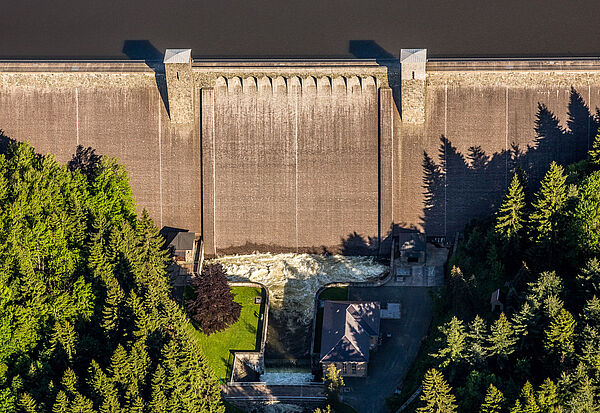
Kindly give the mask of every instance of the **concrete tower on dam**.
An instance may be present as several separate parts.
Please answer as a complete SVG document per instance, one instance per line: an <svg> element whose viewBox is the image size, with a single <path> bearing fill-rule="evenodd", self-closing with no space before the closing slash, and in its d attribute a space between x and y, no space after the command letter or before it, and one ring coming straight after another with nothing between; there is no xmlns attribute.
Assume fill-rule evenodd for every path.
<svg viewBox="0 0 600 413"><path fill-rule="evenodd" d="M158 225L183 228L202 234L206 255L259 250L364 253L377 252L393 226L420 229L429 235L451 237L473 218L487 215L498 203L517 164L529 171L533 183L543 174L551 160L567 163L584 157L598 126L593 112L600 103L600 59L534 59L494 60L428 59L424 49L402 49L399 59L237 60L193 60L189 48L167 50L163 63L150 64L140 61L0 61L0 127L8 137L29 142L41 153L53 153L60 162L68 162L78 145L89 146L101 154L117 157L127 168L138 207L148 209Z"/></svg>

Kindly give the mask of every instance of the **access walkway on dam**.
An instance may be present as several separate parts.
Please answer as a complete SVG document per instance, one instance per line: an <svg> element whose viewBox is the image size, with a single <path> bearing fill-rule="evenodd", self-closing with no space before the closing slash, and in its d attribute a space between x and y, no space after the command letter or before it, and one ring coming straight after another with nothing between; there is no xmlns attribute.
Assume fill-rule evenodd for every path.
<svg viewBox="0 0 600 413"><path fill-rule="evenodd" d="M252 383L233 383L222 387L222 394L225 400L230 401L237 401L241 400L255 402L285 402L289 403L296 402L307 403L322 402L326 400L324 392L324 385L319 383L314 383L299 385L275 385L258 382Z"/></svg>

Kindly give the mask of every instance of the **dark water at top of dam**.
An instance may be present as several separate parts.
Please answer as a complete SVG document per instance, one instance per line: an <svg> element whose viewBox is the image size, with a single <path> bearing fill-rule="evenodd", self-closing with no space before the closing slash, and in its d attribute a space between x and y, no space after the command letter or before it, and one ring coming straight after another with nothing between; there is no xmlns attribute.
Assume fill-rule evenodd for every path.
<svg viewBox="0 0 600 413"><path fill-rule="evenodd" d="M373 46L365 48L350 47L352 40L370 40L390 54L397 55L400 48L427 47L431 57L568 56L600 56L600 1L528 0L491 1L487 0L262 0L118 0L89 1L85 0L0 0L0 57L81 58L125 58L133 56L122 51L128 40L146 40L157 49L191 47L195 57L368 57L376 51Z"/></svg>

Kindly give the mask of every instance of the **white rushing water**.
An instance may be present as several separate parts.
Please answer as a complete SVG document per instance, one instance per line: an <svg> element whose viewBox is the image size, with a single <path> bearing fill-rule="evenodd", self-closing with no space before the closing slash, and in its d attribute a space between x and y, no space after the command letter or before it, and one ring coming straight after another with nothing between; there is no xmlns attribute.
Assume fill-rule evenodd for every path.
<svg viewBox="0 0 600 413"><path fill-rule="evenodd" d="M313 382L314 377L310 370L306 369L292 368L266 368L264 373L260 377L260 381L268 384L289 385L308 383Z"/></svg>
<svg viewBox="0 0 600 413"><path fill-rule="evenodd" d="M210 261L222 264L232 280L239 281L247 280L259 282L267 286L270 292L270 304L273 315L290 323L289 327L293 329L295 324L299 322L303 326L295 325L295 327L305 327L311 323L313 314L314 296L317 290L321 287L332 282L368 281L379 277L386 271L387 267L378 263L371 257L358 257L334 255L296 254L292 253L282 254L258 254L226 256Z"/></svg>

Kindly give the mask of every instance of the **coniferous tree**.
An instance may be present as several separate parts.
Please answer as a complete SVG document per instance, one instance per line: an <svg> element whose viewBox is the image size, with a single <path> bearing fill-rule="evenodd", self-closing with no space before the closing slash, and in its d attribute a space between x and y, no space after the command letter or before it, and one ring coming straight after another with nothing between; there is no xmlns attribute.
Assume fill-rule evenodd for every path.
<svg viewBox="0 0 600 413"><path fill-rule="evenodd" d="M487 324L478 314L470 324L469 322L469 327L467 335L469 340L468 353L469 351L469 359L471 363L477 365L483 363L487 355L486 350Z"/></svg>
<svg viewBox="0 0 600 413"><path fill-rule="evenodd" d="M65 392L61 390L57 393L56 399L53 405L52 409L52 413L68 413L69 411L69 401L67 396Z"/></svg>
<svg viewBox="0 0 600 413"><path fill-rule="evenodd" d="M537 401L540 409L542 413L554 413L560 411L560 403L558 391L558 387L554 383L553 381L547 378L540 387L539 391L537 393Z"/></svg>
<svg viewBox="0 0 600 413"><path fill-rule="evenodd" d="M578 187L577 194L577 202L573 214L573 223L572 225L575 230L577 243L577 247L582 250L594 253L600 252L600 171L595 171L584 179Z"/></svg>
<svg viewBox="0 0 600 413"><path fill-rule="evenodd" d="M574 351L574 335L576 323L571 313L564 309L561 310L552 320L546 332L546 347L549 351L558 354L562 363L566 357L571 356Z"/></svg>
<svg viewBox="0 0 600 413"><path fill-rule="evenodd" d="M455 364L464 359L467 354L467 337L466 330L462 321L455 317L453 317L450 321L442 326L438 327L443 336L440 350L432 356L440 360L440 366L444 368L451 364Z"/></svg>
<svg viewBox="0 0 600 413"><path fill-rule="evenodd" d="M515 350L516 338L512 327L509 321L503 313L501 313L498 319L491 325L490 332L488 339L488 351L490 355L495 355L502 359L507 359Z"/></svg>
<svg viewBox="0 0 600 413"><path fill-rule="evenodd" d="M484 401L480 409L480 413L500 413L502 410L502 406L504 402L504 397L502 393L491 383L486 393Z"/></svg>
<svg viewBox="0 0 600 413"><path fill-rule="evenodd" d="M580 271L576 278L582 295L587 297L594 296L600 296L600 261L595 256L587 261L584 267Z"/></svg>
<svg viewBox="0 0 600 413"><path fill-rule="evenodd" d="M591 148L588 152L590 160L593 165L600 166L600 130L599 128L598 132L595 137Z"/></svg>
<svg viewBox="0 0 600 413"><path fill-rule="evenodd" d="M569 409L571 412L584 413L595 413L600 411L600 407L598 403L597 388L586 374L579 382L577 387L568 404Z"/></svg>
<svg viewBox="0 0 600 413"><path fill-rule="evenodd" d="M540 413L540 408L537 402L534 391L533 392L533 387L528 380L523 387L522 391L520 396L522 401L522 411L525 413Z"/></svg>
<svg viewBox="0 0 600 413"><path fill-rule="evenodd" d="M566 178L563 172L563 168L555 162L552 162L549 169L541 182L541 186L535 197L533 204L533 211L530 217L531 238L536 244L551 248L559 241L556 238L560 232L564 217L563 215L567 200L567 189L565 183Z"/></svg>
<svg viewBox="0 0 600 413"><path fill-rule="evenodd" d="M523 227L525 223L525 195L523 187L517 174L515 172L503 202L498 211L497 215L495 228L496 232L502 238L506 240L512 240L516 238Z"/></svg>
<svg viewBox="0 0 600 413"><path fill-rule="evenodd" d="M451 392L451 388L440 372L435 369L429 369L425 375L422 385L422 392L420 398L422 406L417 409L417 413L449 413L456 412L457 406L455 397Z"/></svg>

